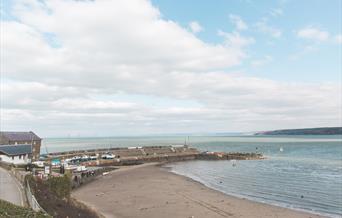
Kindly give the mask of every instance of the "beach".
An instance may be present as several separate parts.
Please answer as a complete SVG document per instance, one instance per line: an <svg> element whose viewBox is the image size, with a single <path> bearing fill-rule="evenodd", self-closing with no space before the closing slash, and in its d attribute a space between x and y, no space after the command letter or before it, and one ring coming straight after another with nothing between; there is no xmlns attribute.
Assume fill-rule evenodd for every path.
<svg viewBox="0 0 342 218"><path fill-rule="evenodd" d="M251 201L246 199L242 199L226 195L222 193L209 188L189 178L171 173L165 168L153 163L134 166L125 166L111 172L107 175L99 177L98 179L75 190L71 196L84 203L99 213L106 217L112 218L131 217L152 218L167 217L198 218L241 217L299 217L312 218L321 216Z"/></svg>

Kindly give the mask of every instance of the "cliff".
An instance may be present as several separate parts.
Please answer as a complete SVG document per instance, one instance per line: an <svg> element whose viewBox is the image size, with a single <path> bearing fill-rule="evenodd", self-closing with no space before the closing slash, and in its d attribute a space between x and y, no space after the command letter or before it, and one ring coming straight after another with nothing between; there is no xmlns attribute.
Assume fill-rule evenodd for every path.
<svg viewBox="0 0 342 218"><path fill-rule="evenodd" d="M323 128L315 128L295 129L290 129L278 130L270 131L258 132L254 134L256 135L342 135L342 127L325 127Z"/></svg>

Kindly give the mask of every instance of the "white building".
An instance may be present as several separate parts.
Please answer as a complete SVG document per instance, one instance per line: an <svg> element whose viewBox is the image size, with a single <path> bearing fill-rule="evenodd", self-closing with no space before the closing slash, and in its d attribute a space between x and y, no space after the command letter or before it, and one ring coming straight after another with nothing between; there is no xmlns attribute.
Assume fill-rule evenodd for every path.
<svg viewBox="0 0 342 218"><path fill-rule="evenodd" d="M31 162L32 154L32 145L28 144L21 144L19 145L0 145L0 161L11 164L19 165L22 164L26 164Z"/></svg>

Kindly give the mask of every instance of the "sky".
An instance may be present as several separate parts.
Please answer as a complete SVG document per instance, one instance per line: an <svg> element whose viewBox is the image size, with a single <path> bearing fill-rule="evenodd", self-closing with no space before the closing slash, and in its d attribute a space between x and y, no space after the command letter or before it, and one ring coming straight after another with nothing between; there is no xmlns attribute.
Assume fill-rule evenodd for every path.
<svg viewBox="0 0 342 218"><path fill-rule="evenodd" d="M102 0L1 0L0 61L1 131L33 131L43 137L84 136L119 136L188 133L194 134L232 132L245 132L277 129L331 126L342 126L342 62L342 1L295 0L237 0L233 1L221 0L212 1L196 0L181 1L177 0Z"/></svg>

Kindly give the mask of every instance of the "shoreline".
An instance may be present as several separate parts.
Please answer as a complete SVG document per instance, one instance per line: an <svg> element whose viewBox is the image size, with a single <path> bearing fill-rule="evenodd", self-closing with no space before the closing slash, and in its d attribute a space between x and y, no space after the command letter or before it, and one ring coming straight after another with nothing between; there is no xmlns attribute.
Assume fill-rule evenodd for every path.
<svg viewBox="0 0 342 218"><path fill-rule="evenodd" d="M165 163L160 165L160 167L164 169L168 172L177 176L186 177L184 178L192 180L192 182L197 183L213 191L215 191L223 194L229 197L250 201L255 203L264 204L269 206L278 207L290 210L296 211L313 215L324 218L332 218L336 217L330 214L325 214L308 210L303 209L299 208L294 208L288 207L278 204L270 202L262 202L255 199L249 198L245 196L241 195L235 195L231 193L226 193L209 186L202 182L194 179L189 176L178 173L170 170L173 167L163 166L169 163Z"/></svg>
<svg viewBox="0 0 342 218"><path fill-rule="evenodd" d="M158 163L152 163L133 166L127 166L111 172L107 176L102 176L94 181L79 188L72 192L72 196L75 198L106 217L143 217L160 217L161 213L165 217L253 217L298 217L313 218L324 217L323 215L315 214L295 209L291 209L232 196L206 186L200 182L188 177L172 172L164 164Z"/></svg>

